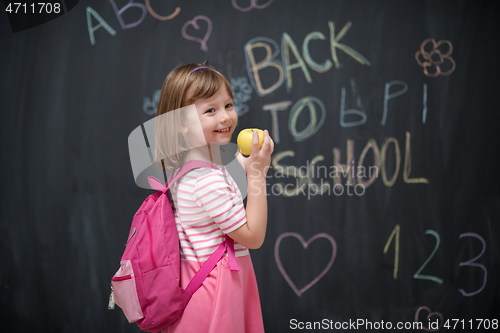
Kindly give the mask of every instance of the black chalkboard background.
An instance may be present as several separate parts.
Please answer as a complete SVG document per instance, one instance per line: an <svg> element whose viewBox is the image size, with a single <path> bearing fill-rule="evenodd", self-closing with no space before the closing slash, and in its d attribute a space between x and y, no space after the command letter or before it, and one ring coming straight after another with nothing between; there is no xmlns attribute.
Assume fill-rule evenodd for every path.
<svg viewBox="0 0 500 333"><path fill-rule="evenodd" d="M131 131L154 116L155 94L167 73L181 63L209 61L232 81L240 114L239 127L269 128L276 142L273 166L269 173L269 226L264 246L251 252L260 289L266 332L287 332L316 321L333 329L362 319L372 324L357 327L360 332L389 331L387 326L421 321L426 329L437 320L441 331L453 331L442 326L447 322L459 330L495 328L500 318L500 200L499 196L500 54L500 6L493 1L303 1L267 0L171 1L137 1L119 17L114 13L128 4L125 0L83 1L58 19L14 34L5 13L0 21L1 49L1 220L0 295L2 332L135 332L138 328L127 323L120 310L107 311L110 278L116 271L133 214L150 191L136 187L131 170L127 139ZM340 163L368 173L352 179L330 177ZM367 183L374 165L379 168L373 183L364 188L360 184ZM156 19L145 7L147 2L157 15L172 16L169 20ZM280 84L279 72L288 61L289 74ZM273 53L275 57L252 73L252 55L255 67ZM274 124L269 105L279 103ZM327 184L322 195L318 194L318 185ZM324 73L313 70L325 65Z"/></svg>

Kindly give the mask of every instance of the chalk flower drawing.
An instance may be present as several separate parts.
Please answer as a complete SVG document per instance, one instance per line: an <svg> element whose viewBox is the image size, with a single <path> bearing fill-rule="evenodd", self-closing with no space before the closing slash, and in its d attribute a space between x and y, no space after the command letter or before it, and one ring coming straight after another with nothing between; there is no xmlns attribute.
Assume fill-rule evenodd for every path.
<svg viewBox="0 0 500 333"><path fill-rule="evenodd" d="M156 115L157 111L157 108L160 97L161 91L159 88L158 90L156 90L151 99L149 97L145 97L143 101L143 110L146 114L151 116Z"/></svg>
<svg viewBox="0 0 500 333"><path fill-rule="evenodd" d="M432 77L436 77L440 75L450 75L455 69L456 65L454 59L450 56L453 50L453 47L451 42L447 40L441 40L437 42L432 38L428 38L421 43L420 50L416 52L415 57L418 64L423 67L423 71L426 76Z"/></svg>
<svg viewBox="0 0 500 333"><path fill-rule="evenodd" d="M246 77L238 77L236 78L231 78L230 81L231 85L231 89L233 93L234 99L234 104L236 108L238 116L242 116L249 111L249 106L244 103L251 99L251 95L253 90L251 85Z"/></svg>

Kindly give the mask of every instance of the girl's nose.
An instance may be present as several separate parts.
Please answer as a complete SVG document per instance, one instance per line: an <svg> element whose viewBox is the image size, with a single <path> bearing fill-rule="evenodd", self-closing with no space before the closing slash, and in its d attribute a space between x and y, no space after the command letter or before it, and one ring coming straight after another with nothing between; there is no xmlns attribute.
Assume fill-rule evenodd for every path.
<svg viewBox="0 0 500 333"><path fill-rule="evenodd" d="M228 121L229 119L230 118L228 113L227 110L223 109L219 112L219 121L222 123Z"/></svg>

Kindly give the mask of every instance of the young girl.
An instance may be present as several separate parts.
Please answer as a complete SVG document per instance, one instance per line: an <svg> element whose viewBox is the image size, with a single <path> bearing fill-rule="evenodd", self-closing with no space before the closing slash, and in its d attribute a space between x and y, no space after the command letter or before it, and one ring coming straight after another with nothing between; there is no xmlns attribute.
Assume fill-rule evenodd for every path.
<svg viewBox="0 0 500 333"><path fill-rule="evenodd" d="M264 241L267 221L266 173L269 167L274 144L267 131L260 151L258 145L258 134L254 133L251 155L246 158L238 153L237 157L247 174L248 190L246 211L243 202L243 198L234 180L222 164L220 146L229 143L238 119L229 82L222 74L206 64L188 64L174 69L167 77L163 85L158 108L158 116L170 116L169 121L157 123L157 154L162 160L162 165L175 173L183 164L191 160L201 160L213 164L215 168L201 168L190 171L170 188L181 247L181 287L185 288L193 276L228 235L233 240L237 267L237 272L227 255L223 257L191 299L179 320L162 332L168 333L175 332L187 333L192 332L242 333L263 332L263 321L255 275L248 249L258 249Z"/></svg>

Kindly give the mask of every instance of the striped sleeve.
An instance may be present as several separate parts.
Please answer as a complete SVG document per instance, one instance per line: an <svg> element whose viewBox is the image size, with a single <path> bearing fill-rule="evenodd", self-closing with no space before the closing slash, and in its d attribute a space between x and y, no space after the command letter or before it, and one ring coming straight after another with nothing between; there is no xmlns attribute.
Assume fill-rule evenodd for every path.
<svg viewBox="0 0 500 333"><path fill-rule="evenodd" d="M195 199L199 206L203 208L207 215L214 220L225 235L237 229L246 223L246 215L242 198L238 191L223 172L219 170L208 169L202 176L197 178L195 183L194 194Z"/></svg>

